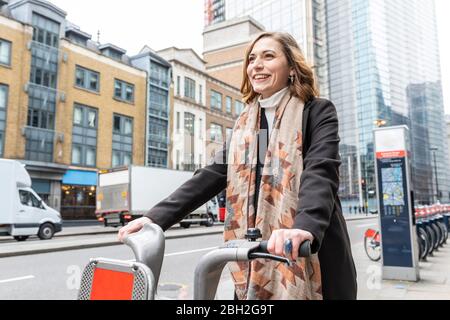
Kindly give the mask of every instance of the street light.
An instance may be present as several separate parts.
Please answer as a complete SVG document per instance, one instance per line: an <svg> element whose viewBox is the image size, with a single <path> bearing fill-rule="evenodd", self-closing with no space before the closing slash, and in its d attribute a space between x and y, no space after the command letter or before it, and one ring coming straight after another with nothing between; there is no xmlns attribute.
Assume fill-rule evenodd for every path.
<svg viewBox="0 0 450 320"><path fill-rule="evenodd" d="M434 164L434 173L435 177L436 191L436 197L437 201L440 201L439 190L438 180L437 173L436 155L435 152L439 149L436 147L431 147L429 150L433 152Z"/></svg>

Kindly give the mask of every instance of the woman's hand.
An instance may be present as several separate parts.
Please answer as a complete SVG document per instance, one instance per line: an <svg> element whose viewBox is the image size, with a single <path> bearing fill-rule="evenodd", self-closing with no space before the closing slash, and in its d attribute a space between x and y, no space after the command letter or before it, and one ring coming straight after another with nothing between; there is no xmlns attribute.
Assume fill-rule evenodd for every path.
<svg viewBox="0 0 450 320"><path fill-rule="evenodd" d="M310 240L312 244L314 237L310 232L304 230L296 229L280 229L272 232L272 234L268 242L268 249L269 253L280 256L282 256L295 261L298 257L298 253L300 245L306 240ZM286 240L291 239L292 243L292 250L291 254L286 254L284 251L284 245Z"/></svg>
<svg viewBox="0 0 450 320"><path fill-rule="evenodd" d="M118 238L120 242L123 242L124 238L129 235L136 232L140 231L144 225L144 224L149 223L153 223L151 219L147 217L142 217L128 223L128 224L120 229L118 233Z"/></svg>

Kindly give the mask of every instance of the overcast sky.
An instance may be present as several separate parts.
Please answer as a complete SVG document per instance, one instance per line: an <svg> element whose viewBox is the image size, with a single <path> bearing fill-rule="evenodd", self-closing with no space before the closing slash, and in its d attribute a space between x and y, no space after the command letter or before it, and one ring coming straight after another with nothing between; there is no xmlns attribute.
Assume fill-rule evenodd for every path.
<svg viewBox="0 0 450 320"><path fill-rule="evenodd" d="M204 22L203 11L204 0L130 0L123 1L112 0L49 0L68 13L67 19L81 27L83 31L92 34L94 40L97 40L97 33L100 29L100 43L106 43L110 42L127 50L128 55L137 54L143 46L147 45L156 50L174 46L181 48L193 48L200 56L203 50L202 35ZM446 114L450 114L450 20L448 16L450 12L450 0L436 0L440 47L441 65Z"/></svg>

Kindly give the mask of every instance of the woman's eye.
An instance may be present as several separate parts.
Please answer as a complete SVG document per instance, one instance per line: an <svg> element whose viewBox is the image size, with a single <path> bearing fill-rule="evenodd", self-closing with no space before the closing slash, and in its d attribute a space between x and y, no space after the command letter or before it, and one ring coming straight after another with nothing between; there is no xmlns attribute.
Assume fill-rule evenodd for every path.
<svg viewBox="0 0 450 320"><path fill-rule="evenodd" d="M266 54L265 58L266 57L268 59L272 59L274 56L271 54Z"/></svg>

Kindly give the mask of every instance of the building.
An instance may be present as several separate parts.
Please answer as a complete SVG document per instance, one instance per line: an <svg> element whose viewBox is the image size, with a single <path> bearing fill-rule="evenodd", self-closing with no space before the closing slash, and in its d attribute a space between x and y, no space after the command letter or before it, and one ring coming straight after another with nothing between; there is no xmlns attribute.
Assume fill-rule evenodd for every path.
<svg viewBox="0 0 450 320"><path fill-rule="evenodd" d="M137 56L130 57L131 64L146 71L148 76L147 83L148 83L147 104L147 117L146 148L146 165L154 167L169 168L170 130L170 103L169 99L170 95L171 77L171 65L146 45Z"/></svg>
<svg viewBox="0 0 450 320"><path fill-rule="evenodd" d="M147 101L154 91L148 83L148 79L159 78L150 74L154 69L150 67L150 73L135 66L124 50L112 44L100 44L91 40L91 36L66 19L66 12L45 0L13 0L1 8L0 21L0 156L18 160L24 163L32 179L33 187L48 204L61 212L64 219L83 218L93 218L95 207L95 191L98 170L129 164L145 165L152 162L151 145L151 123L147 125L151 108L147 110ZM169 66L160 59L160 63L166 68L160 78L166 77L166 84L159 83L167 89ZM167 102L168 90L165 91Z"/></svg>
<svg viewBox="0 0 450 320"><path fill-rule="evenodd" d="M239 90L207 74L204 60L197 55L192 49L182 49L171 47L156 53L172 64L173 88L173 95L170 100L172 104L170 119L173 119L171 129L171 167L178 170L193 171L206 165L219 147L222 147L226 137L226 133L230 134L230 129L234 127L234 122L237 117L236 109L240 113L243 107Z"/></svg>
<svg viewBox="0 0 450 320"><path fill-rule="evenodd" d="M230 21L236 18L242 18L248 15L261 24L266 31L281 31L290 33L298 42L307 60L312 66L317 77L322 96L328 97L328 77L326 27L325 14L326 4L326 0L250 0L246 1L232 0L205 0L205 31L208 31L208 27L217 24L223 24L223 21ZM227 48L227 42L229 37L240 37L240 33L230 32L227 38L225 36L225 43L222 48ZM209 44L205 43L205 60L209 63L207 55Z"/></svg>
<svg viewBox="0 0 450 320"><path fill-rule="evenodd" d="M204 30L203 35L203 56L206 62L206 72L211 76L229 84L237 88L241 87L243 76L244 57L246 49L249 44L256 35L264 31L264 27L251 17L247 16L240 18L236 18L207 26Z"/></svg>
<svg viewBox="0 0 450 320"><path fill-rule="evenodd" d="M330 99L336 104L340 120L341 154L342 159L340 193L344 209L354 205L376 210L376 201L373 144L373 129L382 122L386 126L405 124L410 128L412 177L416 203L429 203L437 200L448 201L450 186L447 173L449 164L445 138L441 133L444 129L444 116L434 2L417 0L407 2L382 0L328 0L326 10ZM437 158L438 194L434 182L434 154Z"/></svg>

